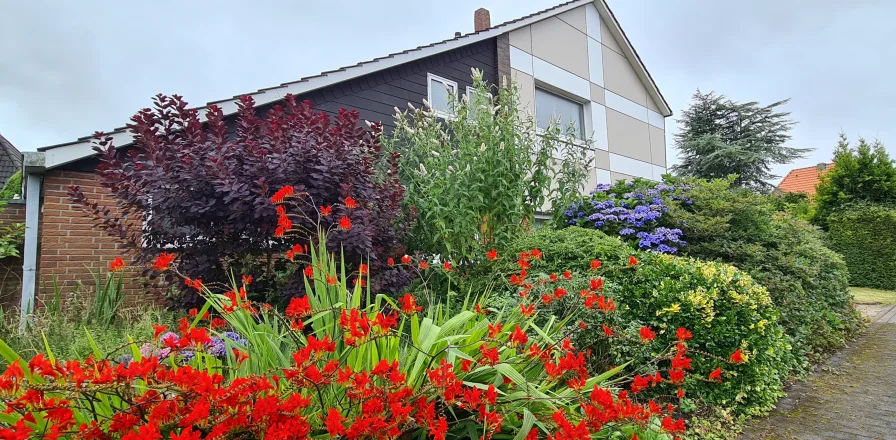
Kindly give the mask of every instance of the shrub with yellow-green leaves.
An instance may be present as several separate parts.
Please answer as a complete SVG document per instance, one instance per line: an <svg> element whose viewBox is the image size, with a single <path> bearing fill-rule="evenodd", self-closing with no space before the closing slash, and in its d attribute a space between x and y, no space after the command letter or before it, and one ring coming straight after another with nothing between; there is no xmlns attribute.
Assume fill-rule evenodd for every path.
<svg viewBox="0 0 896 440"><path fill-rule="evenodd" d="M543 249L544 257L532 263L529 273L552 272L564 266L574 268L573 279L586 284L595 277L588 264L589 260L601 261L603 265L617 265L621 255L635 255L638 260L638 271L605 271L602 282L605 295L615 299L616 313L589 314L586 330L580 333L578 345L592 350L595 371L630 360L637 362L654 358L656 346L674 345L678 339L677 330L683 328L691 330L694 338L687 342L692 349L723 356L705 356L693 360L691 374L706 381L693 381L684 387L684 394L698 406L709 405L730 408L739 413L757 414L771 409L782 394L782 383L795 364L788 340L778 320L778 312L766 289L747 274L730 265L650 252L638 252L614 238L597 231L580 228L570 228L562 230L543 229L520 238L502 251L506 262L496 261L496 266L504 265L516 254L532 248ZM657 344L646 345L640 340L608 335L602 328L605 323L609 328L646 327L655 332ZM710 373L721 368L722 383L710 383ZM660 394L675 393L675 388L657 387L651 391ZM729 357L740 349L744 363L731 362ZM587 288L570 286L570 291Z"/></svg>

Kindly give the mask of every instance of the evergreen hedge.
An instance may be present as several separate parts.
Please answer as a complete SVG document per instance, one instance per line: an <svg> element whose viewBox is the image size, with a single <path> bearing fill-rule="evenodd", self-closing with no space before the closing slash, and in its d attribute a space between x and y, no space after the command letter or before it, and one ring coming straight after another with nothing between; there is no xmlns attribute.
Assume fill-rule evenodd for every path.
<svg viewBox="0 0 896 440"><path fill-rule="evenodd" d="M831 248L841 254L846 262L850 276L850 283L854 286L875 288L889 290L896 290L896 209L879 205L864 205L846 208L831 216L829 220L829 239Z"/></svg>

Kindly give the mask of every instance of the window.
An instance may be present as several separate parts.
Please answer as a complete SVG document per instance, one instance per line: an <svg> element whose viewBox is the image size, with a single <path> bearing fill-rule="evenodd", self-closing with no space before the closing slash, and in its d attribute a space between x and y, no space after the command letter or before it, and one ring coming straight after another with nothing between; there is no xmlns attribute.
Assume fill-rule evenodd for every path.
<svg viewBox="0 0 896 440"><path fill-rule="evenodd" d="M574 129L573 134L578 140L584 140L584 109L582 104L541 89L536 87L535 92L536 116L536 124L539 129L548 129L552 120L559 124L563 130L571 123Z"/></svg>
<svg viewBox="0 0 896 440"><path fill-rule="evenodd" d="M452 96L457 97L457 83L453 81L428 73L428 101L431 107L436 111L439 116L447 118L452 117L454 112L454 104L452 101Z"/></svg>

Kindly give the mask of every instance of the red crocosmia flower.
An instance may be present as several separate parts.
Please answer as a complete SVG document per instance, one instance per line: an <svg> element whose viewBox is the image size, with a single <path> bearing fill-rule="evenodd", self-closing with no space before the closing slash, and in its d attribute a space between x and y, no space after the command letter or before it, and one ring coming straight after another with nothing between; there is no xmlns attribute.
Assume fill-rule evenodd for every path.
<svg viewBox="0 0 896 440"><path fill-rule="evenodd" d="M532 428L527 435L525 439L526 440L539 440L539 432L537 428Z"/></svg>
<svg viewBox="0 0 896 440"><path fill-rule="evenodd" d="M253 278L250 274L249 276L243 275L242 278L242 283L245 285L251 284L253 280Z"/></svg>
<svg viewBox="0 0 896 440"><path fill-rule="evenodd" d="M343 425L344 419L341 415L337 409L330 407L327 415L325 421L326 426L328 433L331 437L336 437L345 434L346 430L345 426Z"/></svg>
<svg viewBox="0 0 896 440"><path fill-rule="evenodd" d="M551 273L550 276L550 280L553 282L557 281L558 278L556 274L555 273Z"/></svg>
<svg viewBox="0 0 896 440"><path fill-rule="evenodd" d="M603 263L599 260L595 259L596 260L591 260L591 264L590 262L591 268L593 270L598 270L601 268L602 264Z"/></svg>
<svg viewBox="0 0 896 440"><path fill-rule="evenodd" d="M249 359L249 355L244 352L236 349L233 349L234 356L237 363L237 364L241 364L245 361Z"/></svg>
<svg viewBox="0 0 896 440"><path fill-rule="evenodd" d="M481 344L479 348L480 353L481 357L480 361L484 364L494 366L499 362L499 353L496 347L489 347L485 344Z"/></svg>
<svg viewBox="0 0 896 440"><path fill-rule="evenodd" d="M590 286L591 290L598 291L602 289L603 287L603 278L597 278L599 279L594 279L590 280Z"/></svg>
<svg viewBox="0 0 896 440"><path fill-rule="evenodd" d="M559 287L554 290L553 295L555 299L561 299L567 295L567 290L561 287Z"/></svg>
<svg viewBox="0 0 896 440"><path fill-rule="evenodd" d="M154 329L154 334L153 338L158 340L159 335L163 333L167 330L168 327L164 325L151 325Z"/></svg>
<svg viewBox="0 0 896 440"><path fill-rule="evenodd" d="M153 265L152 268L156 270L162 271L167 270L169 266L173 261L175 259L175 255L171 253L163 253L158 256Z"/></svg>
<svg viewBox="0 0 896 440"><path fill-rule="evenodd" d="M411 260L411 259L409 255L404 255L403 257L402 255L401 262L403 264L410 264Z"/></svg>
<svg viewBox="0 0 896 440"><path fill-rule="evenodd" d="M685 397L685 393L683 389L679 387L676 394L679 399L680 399Z"/></svg>
<svg viewBox="0 0 896 440"><path fill-rule="evenodd" d="M192 426L188 426L186 429L182 430L180 434L176 434L172 431L170 435L170 440L201 440L201 431L193 431Z"/></svg>
<svg viewBox="0 0 896 440"><path fill-rule="evenodd" d="M631 439L629 440L640 440L636 433L633 433Z"/></svg>
<svg viewBox="0 0 896 440"><path fill-rule="evenodd" d="M570 280L572 279L572 275L570 271L568 270L567 270L563 273L563 277L568 280Z"/></svg>
<svg viewBox="0 0 896 440"><path fill-rule="evenodd" d="M683 370L673 369L669 371L669 381L673 383L679 383L683 382L685 374Z"/></svg>
<svg viewBox="0 0 896 440"><path fill-rule="evenodd" d="M422 259L419 263L419 267L421 270L425 270L429 268L429 265L427 261L423 260Z"/></svg>
<svg viewBox="0 0 896 440"><path fill-rule="evenodd" d="M630 256L628 263L629 266L634 266L638 264L639 262L639 260L633 256Z"/></svg>
<svg viewBox="0 0 896 440"><path fill-rule="evenodd" d="M351 229L352 225L351 221L347 216L343 216L339 221L338 224L338 228L342 230L347 230Z"/></svg>
<svg viewBox="0 0 896 440"><path fill-rule="evenodd" d="M529 317L533 316L535 312L535 308L534 304L527 305L523 304L520 304L520 308L521 314L525 317Z"/></svg>
<svg viewBox="0 0 896 440"><path fill-rule="evenodd" d="M502 324L499 322L495 323L497 324L488 324L487 326L489 337L490 338L496 338L497 335L501 332L502 328Z"/></svg>
<svg viewBox="0 0 896 440"><path fill-rule="evenodd" d="M514 330L510 335L508 341L512 346L521 346L525 345L528 341L528 337L526 333L522 331L519 325L517 324Z"/></svg>
<svg viewBox="0 0 896 440"><path fill-rule="evenodd" d="M418 312L422 311L422 306L417 305L415 297L407 292L403 297L399 298L400 307L402 312L408 315L412 315Z"/></svg>
<svg viewBox="0 0 896 440"><path fill-rule="evenodd" d="M661 422L661 428L665 431L669 433L682 433L686 431L685 423L683 419L680 419L674 422L671 417L667 416Z"/></svg>
<svg viewBox="0 0 896 440"><path fill-rule="evenodd" d="M710 381L718 382L722 382L721 375L722 372L720 367L718 367L710 373L708 377Z"/></svg>
<svg viewBox="0 0 896 440"><path fill-rule="evenodd" d="M124 260L120 257L116 257L110 264L109 269L111 272L115 272L122 271L125 269L125 264Z"/></svg>
<svg viewBox="0 0 896 440"><path fill-rule="evenodd" d="M486 315L490 312L489 311L488 309L483 309L481 305L480 304L476 304L475 307L475 313L478 314L482 315Z"/></svg>
<svg viewBox="0 0 896 440"><path fill-rule="evenodd" d="M192 308L188 311L188 315L191 317L196 317L198 314L198 309L196 308ZM188 280L187 284L189 285L190 283Z"/></svg>
<svg viewBox="0 0 896 440"><path fill-rule="evenodd" d="M321 216L328 216L332 214L332 206L320 206L320 212Z"/></svg>
<svg viewBox="0 0 896 440"><path fill-rule="evenodd" d="M691 339L692 335L690 331L685 328L678 328L676 332L676 335L678 340L683 342Z"/></svg>
<svg viewBox="0 0 896 440"><path fill-rule="evenodd" d="M497 253L496 249L491 249L493 250L488 251L486 256L488 260L496 260L498 256Z"/></svg>
<svg viewBox="0 0 896 440"><path fill-rule="evenodd" d="M333 286L331 285L336 285L337 281L338 281L336 276L332 276L328 274L326 277L327 284Z"/></svg>
<svg viewBox="0 0 896 440"><path fill-rule="evenodd" d="M538 249L532 249L531 252L532 258L537 259L541 259L543 255L541 251Z"/></svg>
<svg viewBox="0 0 896 440"><path fill-rule="evenodd" d="M369 271L369 268L367 264L363 263L362 262L359 266L359 270L358 271L360 275L367 275Z"/></svg>
<svg viewBox="0 0 896 440"><path fill-rule="evenodd" d="M353 209L358 207L358 205L356 201L351 197L347 197L345 200L345 206L348 208Z"/></svg>
<svg viewBox="0 0 896 440"><path fill-rule="evenodd" d="M612 337L614 336L614 332L611 328L604 324L602 327L604 332L607 337Z"/></svg>
<svg viewBox="0 0 896 440"><path fill-rule="evenodd" d="M309 298L306 296L298 297L292 298L290 302L285 311L286 316L292 318L301 318L307 315L311 312L311 307Z"/></svg>
<svg viewBox="0 0 896 440"><path fill-rule="evenodd" d="M553 296L549 295L546 294L541 296L541 299L544 304L547 305L551 304L553 300Z"/></svg>
<svg viewBox="0 0 896 440"><path fill-rule="evenodd" d="M278 205L276 209L276 214L277 212L278 216L284 216L287 214L286 207L282 205Z"/></svg>
<svg viewBox="0 0 896 440"><path fill-rule="evenodd" d="M275 204L282 203L286 197L294 195L294 187L290 185L286 185L278 190L271 198L271 202Z"/></svg>
<svg viewBox="0 0 896 440"><path fill-rule="evenodd" d="M729 361L732 363L743 363L744 361L741 350L739 349L738 349L730 356Z"/></svg>
<svg viewBox="0 0 896 440"><path fill-rule="evenodd" d="M392 259L391 257L387 259L387 265L391 267L394 266L395 262L393 258Z"/></svg>
<svg viewBox="0 0 896 440"><path fill-rule="evenodd" d="M445 271L450 271L452 270L452 266L451 263L446 261L446 262L443 263L443 267Z"/></svg>
<svg viewBox="0 0 896 440"><path fill-rule="evenodd" d="M223 319L216 317L214 318L213 318L210 324L210 327L214 329L223 328L227 326L227 321Z"/></svg>
<svg viewBox="0 0 896 440"><path fill-rule="evenodd" d="M429 435L433 437L433 440L445 440L448 429L447 421L445 417L440 417L440 418L430 423L429 430Z"/></svg>
<svg viewBox="0 0 896 440"><path fill-rule="evenodd" d="M641 327L639 334L642 341L645 342L652 341L656 338L656 334L653 330L648 327Z"/></svg>

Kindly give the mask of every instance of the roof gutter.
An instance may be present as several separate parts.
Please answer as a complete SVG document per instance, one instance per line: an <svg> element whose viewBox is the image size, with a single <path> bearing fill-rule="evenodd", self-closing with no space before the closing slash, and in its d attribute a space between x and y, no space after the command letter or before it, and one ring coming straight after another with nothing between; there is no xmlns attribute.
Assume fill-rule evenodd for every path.
<svg viewBox="0 0 896 440"><path fill-rule="evenodd" d="M27 317L33 311L35 300L39 227L39 220L41 201L41 191L44 174L46 170L45 163L45 152L23 152L23 174L25 185L25 239L23 257L22 291L20 307L20 317L19 330L24 329L27 321Z"/></svg>

